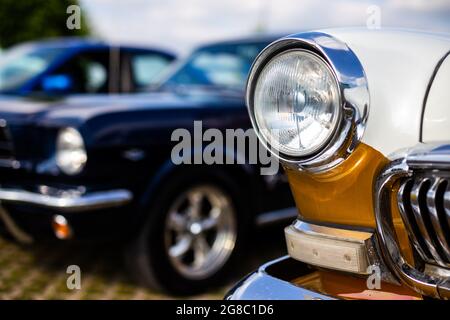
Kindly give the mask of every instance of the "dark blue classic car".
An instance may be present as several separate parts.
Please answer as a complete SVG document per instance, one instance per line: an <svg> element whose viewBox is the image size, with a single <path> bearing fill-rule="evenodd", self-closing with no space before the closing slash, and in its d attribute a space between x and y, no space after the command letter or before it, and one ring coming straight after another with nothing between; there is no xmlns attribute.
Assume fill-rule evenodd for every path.
<svg viewBox="0 0 450 320"><path fill-rule="evenodd" d="M229 161L245 155L225 147L215 150L213 156L224 156L227 164L196 163L195 158L207 148L195 139L188 149L174 155L174 149L181 142L174 138L174 133L191 133L195 136L200 123L202 132L222 133L226 130L251 127L243 96L248 71L255 56L273 39L265 39L250 39L218 43L201 47L163 76L160 84L149 92L129 95L81 96L55 100L4 97L0 102L0 216L6 230L18 240L25 242L47 238L69 240L83 240L119 238L127 242L125 253L128 266L144 285L180 294L194 293L222 282L245 252L244 247L253 226L294 216L293 203L283 174L261 175L261 162ZM178 160L194 157L193 163Z"/></svg>
<svg viewBox="0 0 450 320"><path fill-rule="evenodd" d="M121 93L135 92L148 87L154 80L175 58L174 54L158 49L108 45L101 41L79 38L66 38L26 43L14 47L2 53L0 64L0 93L4 94L25 95L53 95Z"/></svg>

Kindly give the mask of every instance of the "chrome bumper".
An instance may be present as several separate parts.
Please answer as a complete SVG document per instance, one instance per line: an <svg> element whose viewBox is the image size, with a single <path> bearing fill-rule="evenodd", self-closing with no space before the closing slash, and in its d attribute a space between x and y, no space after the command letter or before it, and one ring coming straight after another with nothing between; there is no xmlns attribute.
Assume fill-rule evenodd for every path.
<svg viewBox="0 0 450 320"><path fill-rule="evenodd" d="M334 298L297 286L276 276L278 274L286 276L295 271L297 276L301 276L310 272L306 265L292 259L288 255L267 263L262 266L255 272L251 274L241 281L232 289L228 293L225 297L226 300L334 300Z"/></svg>
<svg viewBox="0 0 450 320"><path fill-rule="evenodd" d="M83 211L102 208L109 208L123 205L131 201L133 197L132 193L130 191L122 189L79 194L73 193L69 193L65 195L50 195L26 191L25 190L0 188L0 202L9 203L27 204L45 207L55 209L62 211Z"/></svg>

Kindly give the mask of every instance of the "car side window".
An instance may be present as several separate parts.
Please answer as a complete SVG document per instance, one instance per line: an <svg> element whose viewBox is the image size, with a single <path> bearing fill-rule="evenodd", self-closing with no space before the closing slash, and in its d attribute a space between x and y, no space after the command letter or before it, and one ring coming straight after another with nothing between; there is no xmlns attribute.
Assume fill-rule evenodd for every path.
<svg viewBox="0 0 450 320"><path fill-rule="evenodd" d="M110 62L108 49L100 50L84 51L74 56L67 61L60 67L53 71L47 78L52 80L60 78L67 82L67 91L63 93L82 94L80 93L86 94L107 93L109 90L109 83L110 73L109 62Z"/></svg>
<svg viewBox="0 0 450 320"><path fill-rule="evenodd" d="M158 76L171 62L173 60L166 56L156 53L140 53L136 54L132 54L130 57L130 64L133 82L135 87L137 90L146 88L155 82Z"/></svg>

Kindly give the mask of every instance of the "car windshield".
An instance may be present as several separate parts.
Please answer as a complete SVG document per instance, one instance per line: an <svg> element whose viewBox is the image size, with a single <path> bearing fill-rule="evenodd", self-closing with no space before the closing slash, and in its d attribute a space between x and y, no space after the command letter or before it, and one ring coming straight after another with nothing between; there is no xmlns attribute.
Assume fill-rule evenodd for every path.
<svg viewBox="0 0 450 320"><path fill-rule="evenodd" d="M14 91L18 89L28 81L46 69L62 51L62 48L51 48L47 47L43 48L39 48L28 46L19 46L3 52L0 58L0 92Z"/></svg>
<svg viewBox="0 0 450 320"><path fill-rule="evenodd" d="M256 55L268 44L260 42L258 43L230 44L216 45L202 48L194 52L185 60L176 66L174 70L170 71L169 73L161 83L162 86L210 86L240 89L244 89L245 84L249 70Z"/></svg>

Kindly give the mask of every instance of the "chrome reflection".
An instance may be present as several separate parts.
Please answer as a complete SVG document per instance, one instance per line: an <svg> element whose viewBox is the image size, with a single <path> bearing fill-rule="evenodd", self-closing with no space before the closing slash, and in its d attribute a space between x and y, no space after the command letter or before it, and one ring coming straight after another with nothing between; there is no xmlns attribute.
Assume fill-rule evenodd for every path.
<svg viewBox="0 0 450 320"><path fill-rule="evenodd" d="M287 256L285 256L269 262L260 267L257 271L251 274L240 282L226 294L225 299L228 300L337 300L330 296L309 290L293 284L287 281L277 277L271 273L271 269L277 269L285 271L292 269L292 264L295 263L295 272L300 275L312 271L302 270L307 268L306 264L295 261Z"/></svg>
<svg viewBox="0 0 450 320"><path fill-rule="evenodd" d="M426 188L425 184L428 179L433 179L441 174L447 175L450 171L450 145L420 145L402 153L401 157L394 160L382 170L376 182L375 188L374 203L377 226L377 232L385 262L399 279L419 293L432 297L450 299L450 279L443 275L448 274L448 268L443 268L442 258L435 259L437 254L436 245L430 234L429 229L424 222L424 214L428 214L427 205L427 197L433 193L433 182ZM395 183L403 181L398 198L400 212L410 237L419 254L413 266L402 256L393 224L391 198ZM416 182L411 185L411 181L415 176L419 171L419 179L426 182ZM432 273L428 272L430 262L434 264ZM414 213L408 214L408 205ZM432 246L432 251L428 254L427 250ZM410 205L406 201L409 197L411 201ZM423 234L423 227L427 232ZM421 196L426 201L420 200ZM431 189L431 194L427 191Z"/></svg>
<svg viewBox="0 0 450 320"><path fill-rule="evenodd" d="M325 33L319 32L309 32L291 35L276 41L264 49L255 60L251 69L247 84L246 102L248 107L252 123L259 138L265 147L288 166L316 171L321 171L338 164L348 157L356 147L363 135L368 117L370 99L368 85L364 70L359 60L352 50L343 42ZM333 71L339 85L342 104L343 114L334 135L329 143L314 155L301 158L280 154L272 148L260 133L254 116L253 99L256 81L264 66L275 56L280 53L292 49L302 49L316 53L326 61Z"/></svg>

